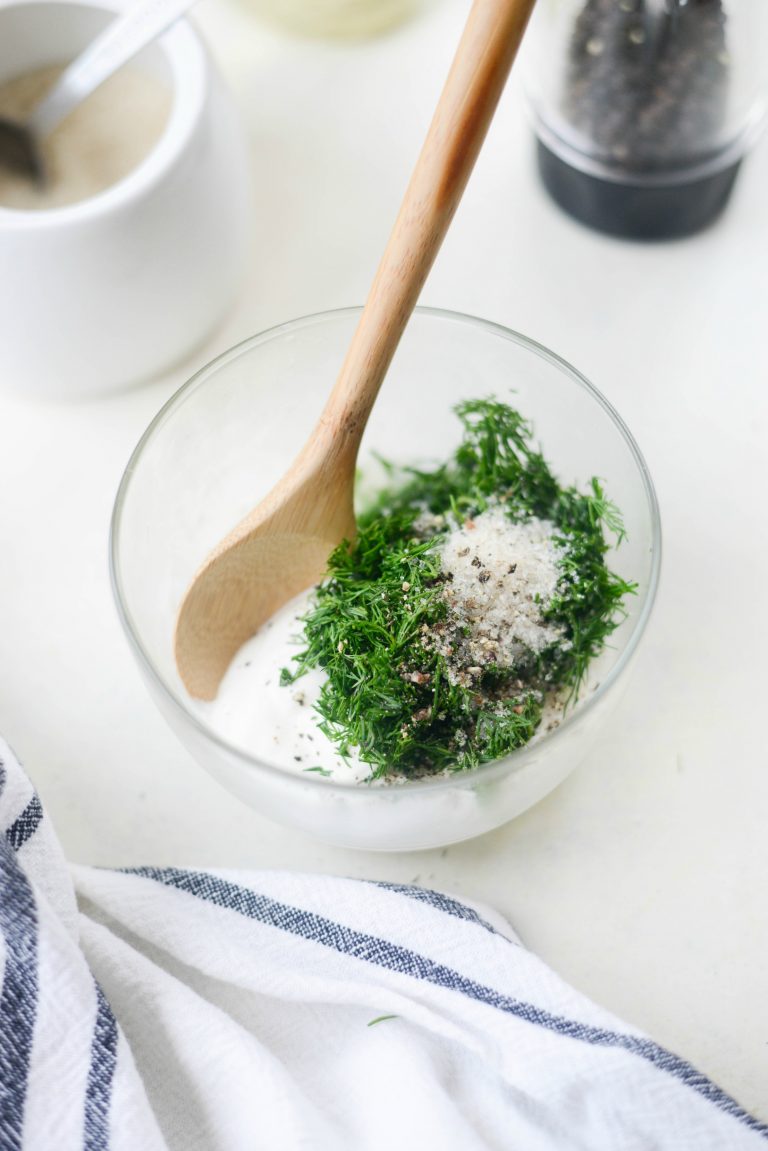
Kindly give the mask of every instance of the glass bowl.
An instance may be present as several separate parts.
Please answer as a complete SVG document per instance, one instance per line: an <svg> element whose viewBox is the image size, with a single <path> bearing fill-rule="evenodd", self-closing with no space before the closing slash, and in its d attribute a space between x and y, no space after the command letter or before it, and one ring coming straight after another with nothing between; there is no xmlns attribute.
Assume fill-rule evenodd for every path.
<svg viewBox="0 0 768 1151"><path fill-rule="evenodd" d="M129 461L116 498L111 535L111 574L118 612L153 698L185 746L222 784L265 815L342 846L376 850L422 850L474 837L517 816L553 789L577 766L617 697L653 606L660 564L660 521L653 485L640 451L618 414L583 376L546 348L498 325L450 312L421 308L415 312L388 374L365 435L359 457L363 475L375 452L402 464L446 459L459 440L460 425L450 409L461 399L494 396L519 408L533 423L537 441L562 482L582 486L598 475L623 514L628 538L607 557L612 567L639 587L610 645L593 664L585 691L557 728L503 759L445 777L382 786L343 782L293 772L229 743L209 727L178 678L171 645L175 618L184 590L206 554L281 476L315 423L336 376L360 313L355 308L304 317L257 335L218 357L183 386L152 421Z"/></svg>

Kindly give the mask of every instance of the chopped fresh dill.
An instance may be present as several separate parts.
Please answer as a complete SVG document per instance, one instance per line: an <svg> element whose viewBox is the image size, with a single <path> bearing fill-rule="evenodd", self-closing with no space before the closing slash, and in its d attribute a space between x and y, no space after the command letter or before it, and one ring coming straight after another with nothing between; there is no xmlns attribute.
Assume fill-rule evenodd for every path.
<svg viewBox="0 0 768 1151"><path fill-rule="evenodd" d="M395 1014L386 1014L375 1018L371 1020L367 1023L367 1027L371 1027L385 1021L391 1020L399 1018L399 1016Z"/></svg>
<svg viewBox="0 0 768 1151"><path fill-rule="evenodd" d="M282 671L281 682L289 685L313 667L327 673L317 705L322 729L345 757L353 751L371 767L371 779L393 775L413 778L446 770L464 770L503 756L528 742L537 730L547 698L575 698L588 666L624 616L623 601L636 588L606 567L607 532L620 544L625 534L621 514L594 477L587 492L561 486L534 442L532 428L517 410L493 399L463 401L454 409L463 427L463 438L452 459L432 469L398 468L383 461L389 484L359 518L356 545L341 544L330 557L328 575L315 591L308 613L303 617L305 649L294 658L295 669ZM441 550L454 532L469 531L484 513L519 531L548 529L546 547L554 582L550 595L527 594L528 612L534 614L540 642L516 645L514 658L497 655L490 640L481 639L489 656L463 667L458 654L472 648L472 621L455 610L453 571L445 571ZM485 585L492 576L478 557L471 575ZM516 572L515 555L509 554L508 572ZM525 599L524 589L511 594Z"/></svg>
<svg viewBox="0 0 768 1151"><path fill-rule="evenodd" d="M302 769L306 772L315 773L321 775L325 777L330 777L333 773L329 770L320 765L308 767Z"/></svg>

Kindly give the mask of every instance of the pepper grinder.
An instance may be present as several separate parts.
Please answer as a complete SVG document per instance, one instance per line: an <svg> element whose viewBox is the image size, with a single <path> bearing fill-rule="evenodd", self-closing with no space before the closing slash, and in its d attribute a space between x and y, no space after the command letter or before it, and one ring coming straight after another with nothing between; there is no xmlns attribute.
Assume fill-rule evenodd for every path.
<svg viewBox="0 0 768 1151"><path fill-rule="evenodd" d="M534 119L539 170L543 183L556 202L578 220L600 231L637 239L667 239L695 233L715 220L727 203L743 159L758 134L764 117L768 43L768 4L751 0L539 0L529 33L526 60L526 85Z"/></svg>

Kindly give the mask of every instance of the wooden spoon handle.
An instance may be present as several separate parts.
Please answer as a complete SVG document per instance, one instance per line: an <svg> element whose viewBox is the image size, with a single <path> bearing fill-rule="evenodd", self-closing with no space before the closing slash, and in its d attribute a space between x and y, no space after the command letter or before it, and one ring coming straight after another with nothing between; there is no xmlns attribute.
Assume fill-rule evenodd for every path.
<svg viewBox="0 0 768 1151"><path fill-rule="evenodd" d="M475 0L426 138L338 379L321 416L316 447L336 458L349 455L350 468L354 464L365 425L385 375L460 200L486 134L536 0Z"/></svg>

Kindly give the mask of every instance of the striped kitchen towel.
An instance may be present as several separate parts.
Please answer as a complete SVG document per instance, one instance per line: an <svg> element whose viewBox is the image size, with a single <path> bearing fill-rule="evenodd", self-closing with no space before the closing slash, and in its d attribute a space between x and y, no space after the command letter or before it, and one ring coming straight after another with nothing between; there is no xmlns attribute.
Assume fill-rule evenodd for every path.
<svg viewBox="0 0 768 1151"><path fill-rule="evenodd" d="M6 746L0 741L0 1143L1 1151L152 1151L169 1148L185 1151L481 1151L743 1151L767 1145L768 1129L689 1064L583 998L527 951L495 914L421 888L288 873L243 873L148 867L119 872L77 867L69 870L33 788Z"/></svg>

